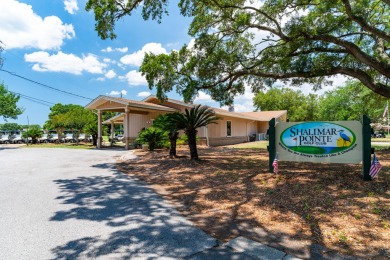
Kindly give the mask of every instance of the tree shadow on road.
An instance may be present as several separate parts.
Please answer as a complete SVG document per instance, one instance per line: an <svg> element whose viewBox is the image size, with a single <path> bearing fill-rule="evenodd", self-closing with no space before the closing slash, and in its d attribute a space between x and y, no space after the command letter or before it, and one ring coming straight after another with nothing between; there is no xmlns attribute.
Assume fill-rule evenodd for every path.
<svg viewBox="0 0 390 260"><path fill-rule="evenodd" d="M145 186L142 182L120 173L116 169L115 164L99 164L91 167L109 170L112 174L99 175L69 179L59 179L54 181L60 188L62 195L56 198L63 204L68 205L66 210L57 211L49 220L60 222L70 220L77 220L97 222L104 225L109 231L105 233L101 233L96 236L87 236L67 242L52 249L55 259L73 259L81 257L95 258L101 256L116 256L123 258L168 256L177 258L187 256L213 246L216 244L215 240L199 230L192 227L190 223L182 217L156 194ZM80 230L81 237L84 232Z"/></svg>

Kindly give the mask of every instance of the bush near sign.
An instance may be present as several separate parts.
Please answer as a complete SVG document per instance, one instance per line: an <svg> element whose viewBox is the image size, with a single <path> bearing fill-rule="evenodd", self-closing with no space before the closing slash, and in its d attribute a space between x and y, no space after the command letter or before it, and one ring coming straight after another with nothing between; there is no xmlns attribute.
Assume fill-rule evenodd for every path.
<svg viewBox="0 0 390 260"><path fill-rule="evenodd" d="M362 160L362 126L360 122L356 121L335 121L331 122L281 122L276 125L276 151L279 155L279 160L286 161L328 162L329 163L360 163Z"/></svg>

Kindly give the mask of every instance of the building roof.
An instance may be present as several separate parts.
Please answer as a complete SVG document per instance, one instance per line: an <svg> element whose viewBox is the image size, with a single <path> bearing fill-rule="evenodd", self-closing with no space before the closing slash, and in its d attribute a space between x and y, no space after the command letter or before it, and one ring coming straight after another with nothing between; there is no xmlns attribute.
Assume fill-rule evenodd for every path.
<svg viewBox="0 0 390 260"><path fill-rule="evenodd" d="M240 114L254 118L258 119L256 120L260 119L263 121L269 121L273 118L278 118L284 115L285 114L287 114L287 110L280 110L276 111L267 111L249 112L242 112L238 113Z"/></svg>
<svg viewBox="0 0 390 260"><path fill-rule="evenodd" d="M108 96L100 95L85 106L88 109L98 109L99 105L102 105L104 102L109 101L117 103L123 105L124 107L137 108L149 109L154 110L158 110L172 112L176 111L176 109L170 108L166 106L161 105L142 101L138 101L127 99Z"/></svg>
<svg viewBox="0 0 390 260"><path fill-rule="evenodd" d="M117 115L106 120L101 123L104 124L111 124L112 122L115 123L123 123L124 119L125 113L121 113Z"/></svg>
<svg viewBox="0 0 390 260"><path fill-rule="evenodd" d="M209 107L214 110L217 115L221 115L226 116L246 119L250 120L261 121L269 121L273 118L278 118L283 115L287 114L287 110L274 111L270 111L248 112L230 112L227 110L219 108ZM167 101L176 104L182 105L190 108L200 104L192 104L186 103L182 101L168 98ZM146 102L157 99L157 97L153 95L151 95L142 100Z"/></svg>
<svg viewBox="0 0 390 260"><path fill-rule="evenodd" d="M138 108L171 112L177 111L176 109L166 106L162 103L159 104L151 103L152 100L156 100L158 98L152 94L141 101L137 101L128 99L112 97L108 96L100 96L95 99L88 104L85 108L92 109L97 109L101 105L108 101L115 102L119 104L123 105L123 107ZM287 113L287 110L275 111L244 112L230 112L227 110L219 108L209 107L215 111L216 115L225 116L250 120L257 121L268 121L274 118L278 118L282 116ZM168 102L180 105L189 108L193 107L200 104L192 104L186 103L182 101L168 98L167 101ZM115 117L105 121L105 124L115 121L117 122L122 120L123 115L120 114Z"/></svg>

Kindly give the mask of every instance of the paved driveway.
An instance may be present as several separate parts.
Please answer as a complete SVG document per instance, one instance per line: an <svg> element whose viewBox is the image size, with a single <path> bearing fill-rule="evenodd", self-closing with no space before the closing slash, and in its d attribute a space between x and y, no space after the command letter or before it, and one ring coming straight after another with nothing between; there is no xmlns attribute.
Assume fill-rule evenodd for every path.
<svg viewBox="0 0 390 260"><path fill-rule="evenodd" d="M176 211L142 183L132 178L117 172L114 166L115 158L125 155L129 156L129 152L110 150L33 149L4 149L0 148L0 259L33 259L138 258L177 258L191 255L215 245L216 241L198 229L194 227Z"/></svg>

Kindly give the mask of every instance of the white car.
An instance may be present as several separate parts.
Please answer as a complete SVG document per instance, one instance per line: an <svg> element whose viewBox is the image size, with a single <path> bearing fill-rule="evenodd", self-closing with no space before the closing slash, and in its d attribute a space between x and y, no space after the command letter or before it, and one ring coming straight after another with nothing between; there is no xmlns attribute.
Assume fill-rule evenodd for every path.
<svg viewBox="0 0 390 260"><path fill-rule="evenodd" d="M0 140L0 144L8 144L10 143L9 134L7 133L1 133Z"/></svg>

